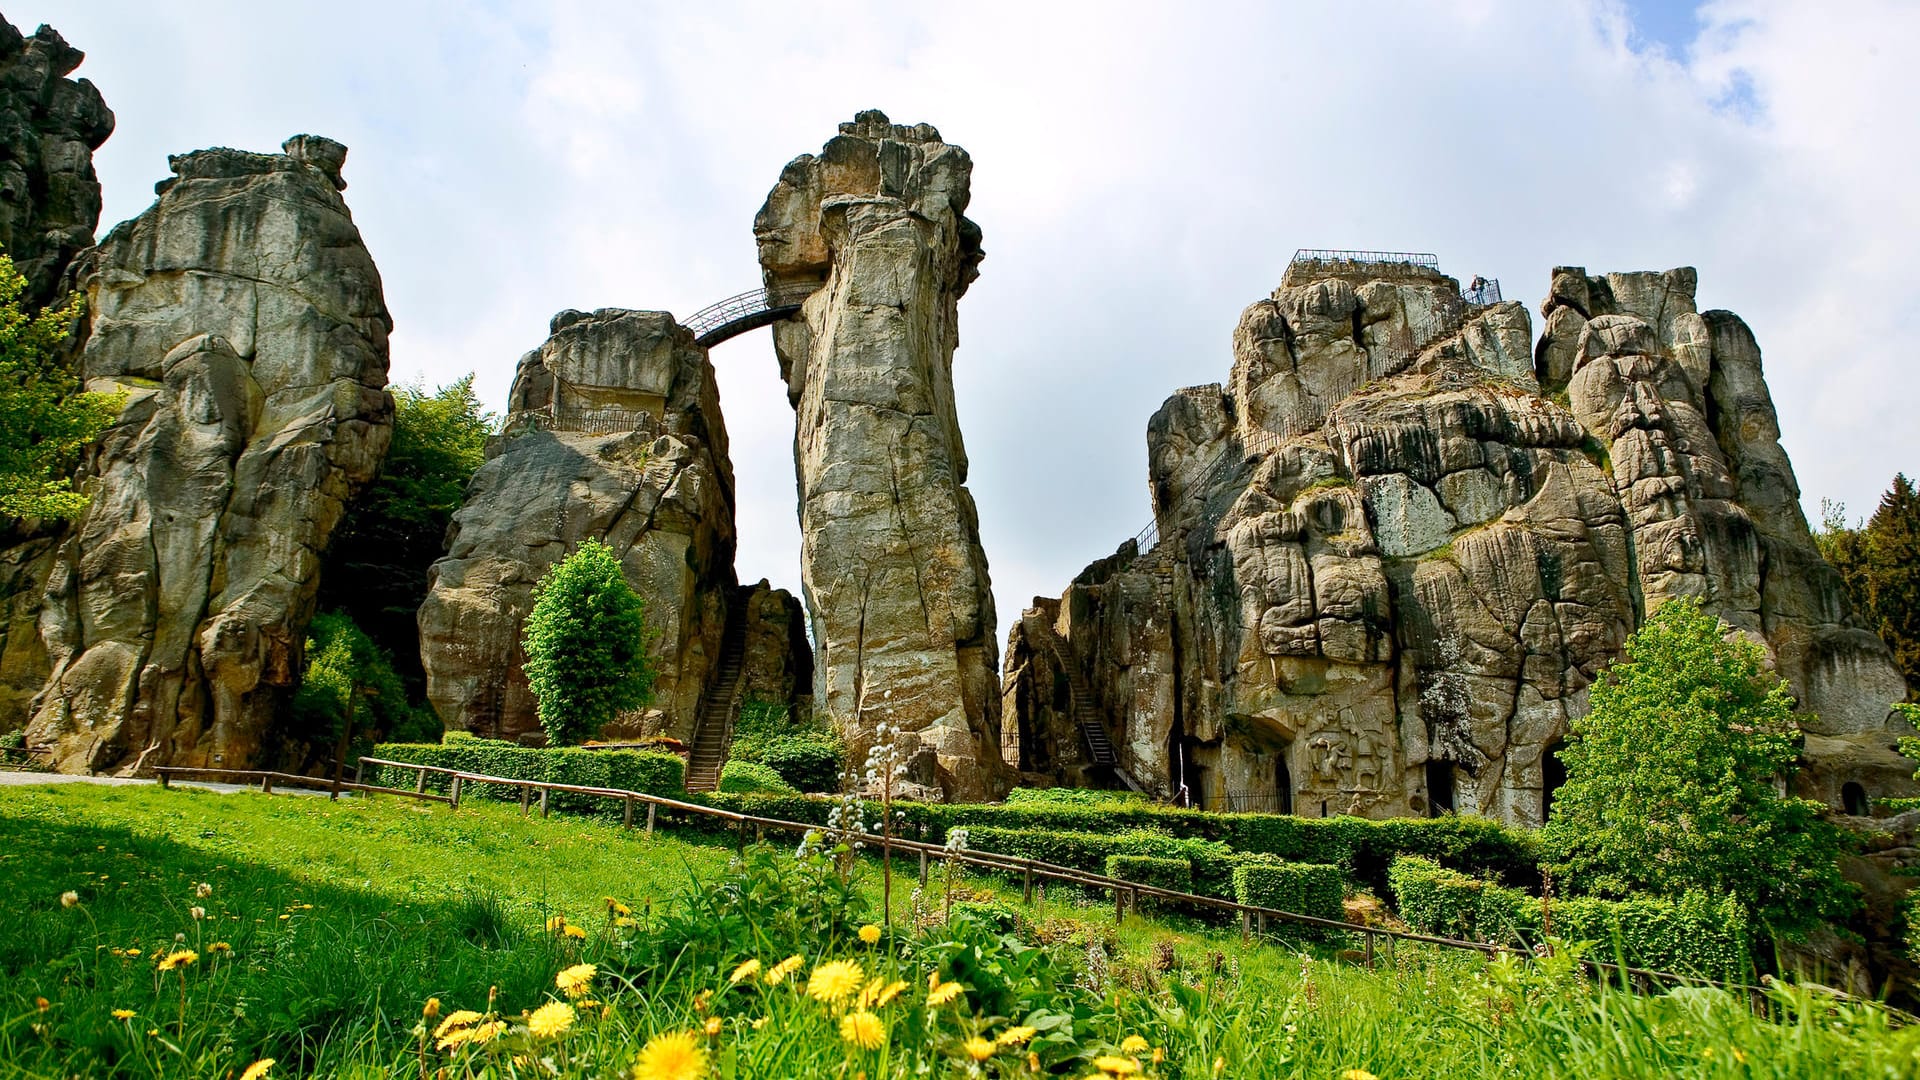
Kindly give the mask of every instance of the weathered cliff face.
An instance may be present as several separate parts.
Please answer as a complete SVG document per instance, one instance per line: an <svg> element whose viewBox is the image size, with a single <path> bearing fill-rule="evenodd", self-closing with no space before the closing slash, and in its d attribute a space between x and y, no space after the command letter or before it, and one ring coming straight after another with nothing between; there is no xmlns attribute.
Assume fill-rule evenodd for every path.
<svg viewBox="0 0 1920 1080"><path fill-rule="evenodd" d="M102 206L101 190L92 165L92 154L113 131L114 117L91 81L65 78L83 61L84 53L69 46L55 30L43 25L29 38L0 17L0 146L0 245L28 280L27 302L41 307L55 300L65 270L75 255L92 244Z"/></svg>
<svg viewBox="0 0 1920 1080"><path fill-rule="evenodd" d="M56 547L37 621L52 674L34 702L28 740L52 745L62 769L122 770L138 762L245 767L272 753L274 711L300 675L303 640L317 582L319 557L349 498L374 475L391 439L392 401L386 390L389 320L378 274L340 195L345 146L314 136L295 136L278 156L215 148L174 157L156 203L82 256L75 267L89 304L80 366L89 390L125 393L127 405L85 464L92 505Z"/></svg>
<svg viewBox="0 0 1920 1080"><path fill-rule="evenodd" d="M1589 276L1580 268L1558 268L1547 302L1548 329L1537 350L1538 369L1551 388L1564 386L1576 417L1608 447L1614 483L1633 531L1638 584L1648 612L1672 598L1693 598L1763 645L1801 704L1811 770L1800 778L1806 792L1839 807L1841 786L1856 781L1873 795L1896 793L1912 775L1911 763L1893 752L1894 736L1908 731L1888 707L1905 696L1905 683L1883 643L1854 618L1838 575L1817 553L1800 505L1798 485L1783 449L1757 343L1742 319L1728 311L1697 312L1693 270Z"/></svg>
<svg viewBox="0 0 1920 1080"><path fill-rule="evenodd" d="M556 314L548 342L521 358L511 392L507 431L469 485L466 503L453 519L447 554L434 564L419 621L428 697L448 728L508 739L542 730L522 669L521 631L539 578L586 539L600 540L619 554L628 580L646 601L648 627L655 632L659 674L653 706L608 728L608 738L663 734L691 740L701 698L719 652L734 575L735 536L731 471L713 371L703 348L667 313L607 309Z"/></svg>
<svg viewBox="0 0 1920 1080"><path fill-rule="evenodd" d="M73 255L92 244L102 204L91 156L113 130L114 117L90 81L66 79L84 57L46 25L29 38L0 18L0 245L28 280L25 302L36 309L54 302ZM38 612L61 529L57 523L29 523L0 518L0 730L14 730L26 724L32 699L44 685L51 667L37 632Z"/></svg>
<svg viewBox="0 0 1920 1080"><path fill-rule="evenodd" d="M957 343L957 302L975 276L981 256L979 228L963 216L969 196L970 158L927 125L894 126L879 112L865 112L821 150L790 162L754 222L766 283L781 288L817 284L798 318L774 325L776 349L797 415L796 459L801 512L803 585L818 649L816 701L859 749L877 724L897 725L913 735L949 797L981 798L1002 790L994 610L953 397L950 362Z"/></svg>
<svg viewBox="0 0 1920 1080"><path fill-rule="evenodd" d="M1529 356L1530 321L1517 303L1468 309L1451 279L1409 264L1296 263L1272 298L1249 307L1236 332L1232 388L1199 387L1176 393L1149 424L1149 458L1159 542L1144 554L1131 544L1085 571L1058 601L1039 603L1011 636L1005 693L1023 768L1074 782L1105 780L1087 765L1062 667L1076 664L1130 776L1147 789L1221 806L1382 816L1452 809L1537 825L1558 779L1550 752L1586 707L1586 688L1648 609L1671 596L1694 596L1767 642L1807 706L1815 788L1869 775L1878 795L1900 786L1885 713L1900 684L1877 640L1853 628L1837 585L1812 549L1750 336L1731 314L1693 314L1691 272L1616 276L1620 292L1664 319L1660 329L1620 313L1586 319L1596 287L1582 275L1579 322L1554 302L1536 360L1551 392L1571 378L1571 411L1544 397ZM1068 647L1054 650L1037 619ZM1794 576L1770 584L1769 565ZM1574 284L1557 275L1556 299Z"/></svg>

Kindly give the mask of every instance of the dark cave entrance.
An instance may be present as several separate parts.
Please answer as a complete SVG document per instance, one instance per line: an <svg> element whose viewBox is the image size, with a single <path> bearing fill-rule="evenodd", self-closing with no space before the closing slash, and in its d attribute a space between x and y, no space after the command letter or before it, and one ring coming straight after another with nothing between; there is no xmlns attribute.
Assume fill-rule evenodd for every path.
<svg viewBox="0 0 1920 1080"><path fill-rule="evenodd" d="M1438 817L1455 812L1455 794L1456 766L1454 762L1442 760L1429 760L1425 766L1430 816Z"/></svg>
<svg viewBox="0 0 1920 1080"><path fill-rule="evenodd" d="M1542 784L1542 798L1541 821L1545 822L1550 816L1556 793L1567 781L1566 766L1559 756L1566 746L1565 739L1553 741L1543 752L1541 760Z"/></svg>

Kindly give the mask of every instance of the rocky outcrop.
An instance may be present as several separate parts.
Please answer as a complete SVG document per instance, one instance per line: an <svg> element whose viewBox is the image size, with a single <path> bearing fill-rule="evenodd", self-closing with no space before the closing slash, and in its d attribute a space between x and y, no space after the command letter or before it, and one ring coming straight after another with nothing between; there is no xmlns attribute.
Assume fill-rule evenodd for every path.
<svg viewBox="0 0 1920 1080"><path fill-rule="evenodd" d="M667 313L605 309L590 314L569 310L553 317L550 339L520 360L512 388L507 429L469 485L466 503L453 519L447 553L431 569L429 594L418 615L428 697L448 728L502 738L540 737L535 705L522 672L522 630L538 579L586 539L600 540L620 555L629 582L646 601L646 621L653 632L659 673L652 707L609 726L606 737L664 734L691 741L702 698L719 655L734 577L733 481L712 367L703 348Z"/></svg>
<svg viewBox="0 0 1920 1080"><path fill-rule="evenodd" d="M797 416L796 460L800 495L803 585L817 645L816 702L849 737L856 756L877 724L898 725L918 740L919 771L954 798L982 798L1003 789L1006 779L999 752L999 692L994 610L953 397L951 362L957 342L957 301L977 274L981 231L963 215L969 198L970 158L927 125L893 125L879 112L864 112L815 154L789 163L754 222L760 259L769 287L817 286L797 318L774 325L776 350Z"/></svg>
<svg viewBox="0 0 1920 1080"><path fill-rule="evenodd" d="M765 579L745 590L747 594L743 606L746 621L744 635L741 699L786 704L792 721L804 724L811 715L813 668L811 647L806 638L805 613L799 600L784 589L774 589Z"/></svg>
<svg viewBox="0 0 1920 1080"><path fill-rule="evenodd" d="M1759 348L1747 324L1731 312L1696 310L1693 269L1587 276L1582 268L1557 268L1547 302L1548 330L1537 350L1537 366L1551 389L1564 388L1575 416L1608 450L1614 484L1633 531L1637 581L1647 611L1672 598L1694 598L1764 646L1801 705L1811 770L1800 778L1808 793L1839 807L1842 785L1859 782L1873 796L1904 789L1913 765L1893 751L1894 736L1908 732L1888 706L1905 698L1906 686L1884 643L1853 616L1839 575L1819 556L1800 505L1799 487L1779 440L1777 417L1764 379Z"/></svg>
<svg viewBox="0 0 1920 1080"><path fill-rule="evenodd" d="M92 164L92 154L113 131L114 117L90 81L66 79L85 55L67 44L53 28L43 26L29 38L0 18L0 250L11 256L28 283L23 300L34 309L56 302L72 257L93 243L103 198ZM24 522L0 518L0 730L16 730L27 722L32 698L42 689L51 667L37 630L39 607L62 530L58 523Z"/></svg>
<svg viewBox="0 0 1920 1080"><path fill-rule="evenodd" d="M101 190L92 165L92 154L112 132L115 118L90 80L65 78L83 61L84 53L68 45L54 29L43 25L29 38L0 17L0 245L28 280L26 299L33 307L45 306L56 299L65 270L75 255L92 245L102 206Z"/></svg>
<svg viewBox="0 0 1920 1080"><path fill-rule="evenodd" d="M1767 644L1808 708L1809 786L1837 803L1839 783L1871 774L1875 796L1911 787L1892 752L1886 704L1901 695L1883 646L1852 624L1841 592L1811 546L1750 335L1731 314L1693 314L1691 271L1590 280L1576 270L1556 273L1546 335L1529 359L1530 320L1518 304L1468 307L1451 278L1410 263L1296 262L1277 291L1242 315L1229 385L1186 389L1173 396L1148 425L1150 475L1159 542L1143 552L1133 542L1085 571L1057 601L1038 601L1010 636L1005 694L1021 768L1060 782L1112 782L1087 768L1060 667L1077 664L1129 778L1159 794L1223 807L1384 816L1458 809L1526 825L1540 823L1559 775L1551 752L1586 706L1586 688L1648 611L1670 596L1694 596ZM1570 409L1549 398L1571 379ZM1035 619L1068 647L1050 651Z"/></svg>
<svg viewBox="0 0 1920 1080"><path fill-rule="evenodd" d="M321 137L295 136L275 155L216 148L174 157L156 203L82 256L75 268L89 305L80 365L88 390L126 395L120 418L90 453L84 470L93 501L82 519L58 541L39 606L38 635L52 672L34 702L28 740L52 745L62 769L99 771L165 763L246 767L273 755L276 710L299 677L321 554L350 497L375 474L390 440L393 404L386 385L390 325L377 272L339 192L346 147Z"/></svg>

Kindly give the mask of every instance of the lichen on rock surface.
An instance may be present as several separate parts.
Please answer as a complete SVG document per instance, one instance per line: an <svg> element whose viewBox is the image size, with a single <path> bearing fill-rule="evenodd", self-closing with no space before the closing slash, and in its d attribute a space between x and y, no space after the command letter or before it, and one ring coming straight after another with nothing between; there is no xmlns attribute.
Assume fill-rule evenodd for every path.
<svg viewBox="0 0 1920 1080"><path fill-rule="evenodd" d="M318 580L319 558L349 499L375 475L391 437L393 402L386 388L390 326L378 273L339 193L344 146L315 136L295 136L278 155L215 148L174 157L156 203L81 256L74 270L89 303L79 368L89 390L126 394L122 415L90 452L84 470L92 505L56 545L37 620L51 675L33 703L28 739L51 746L62 769L104 771L146 764L251 766L274 750L276 713L301 674L303 640Z"/></svg>
<svg viewBox="0 0 1920 1080"><path fill-rule="evenodd" d="M1578 269L1555 271L1545 335L1529 357L1530 320L1518 303L1469 307L1452 280L1422 265L1305 260L1291 266L1280 288L1241 317L1230 384L1180 390L1148 424L1150 478L1159 543L1144 552L1132 543L1082 573L1059 600L1039 600L1010 636L1005 690L1012 759L1042 782L1113 783L1087 756L1061 666L1072 663L1120 753L1121 780L1216 807L1383 816L1453 809L1538 825L1554 786L1552 751L1586 707L1586 689L1647 612L1669 597L1691 596L1765 642L1809 713L1807 790L1833 800L1843 779L1866 779L1882 795L1912 786L1890 747L1887 703L1901 694L1883 645L1852 621L1837 583L1812 548L1749 332L1728 312L1694 313L1692 270L1591 279ZM1038 618L1067 648L1048 649ZM1549 398L1567 388L1571 409Z"/></svg>
<svg viewBox="0 0 1920 1080"><path fill-rule="evenodd" d="M797 414L796 463L800 493L803 585L818 651L816 703L849 737L857 758L877 725L897 726L908 732L918 782L936 781L949 797L977 799L1004 791L1008 777L1000 758L998 668L995 614L954 401L951 366L957 339L957 302L979 271L981 230L965 217L972 161L929 125L896 125L872 111L861 113L816 155L805 155L788 164L754 223L761 264L770 287L816 286L797 318L774 325L776 352Z"/></svg>

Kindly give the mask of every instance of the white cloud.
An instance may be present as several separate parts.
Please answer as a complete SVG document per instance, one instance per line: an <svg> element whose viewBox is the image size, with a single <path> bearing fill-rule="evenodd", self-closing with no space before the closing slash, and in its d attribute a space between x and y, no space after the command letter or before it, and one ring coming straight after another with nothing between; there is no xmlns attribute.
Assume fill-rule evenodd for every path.
<svg viewBox="0 0 1920 1080"><path fill-rule="evenodd" d="M1759 334L1791 454L1811 503L1831 495L1864 512L1896 469L1920 471L1914 437L1920 390L1909 360L1920 322L1904 282L1920 214L1909 103L1919 90L1920 9L1887 1L1821 6L1727 0L1704 7L1702 36L1688 48L1640 46L1625 7L1477 0L1459 5L1282 5L902 4L412 5L345 3L314 11L236 3L29 5L13 18L51 20L79 47L122 124L99 158L113 222L144 208L167 153L219 143L267 150L293 131L314 130L350 144L348 197L381 267L396 320L394 373L441 381L473 369L486 396L503 401L515 357L541 340L548 315L562 307L662 307L681 314L757 283L750 219L787 159L814 150L859 108L881 107L900 122L930 121L975 157L974 205L989 256L962 307L956 390L1003 625L1146 522L1144 423L1174 387L1224 379L1238 311L1273 288L1296 246L1435 250L1452 274L1500 276L1509 297L1538 296L1558 262L1602 270L1699 266L1702 304L1741 312ZM741 489L741 575L798 587L790 415L767 341L756 335L715 351Z"/></svg>

